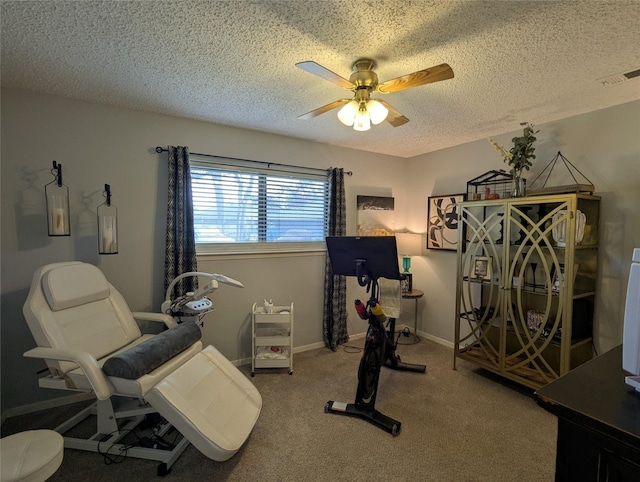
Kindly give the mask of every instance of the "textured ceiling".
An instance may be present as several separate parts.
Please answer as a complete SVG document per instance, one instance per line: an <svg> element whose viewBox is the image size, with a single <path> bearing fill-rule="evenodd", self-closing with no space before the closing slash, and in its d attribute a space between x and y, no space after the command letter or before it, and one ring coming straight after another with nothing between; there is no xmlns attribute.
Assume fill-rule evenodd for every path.
<svg viewBox="0 0 640 482"><path fill-rule="evenodd" d="M273 1L49 1L2 1L1 34L1 77L3 86L279 134L368 151L408 157L518 129L521 120L538 124L640 99L639 78L605 88L597 80L607 76L640 68L638 33L640 0L542 1L369 0ZM384 95L384 99L411 121L396 129L386 122L362 134L340 124L334 110L310 120L297 120L298 115L350 95L348 91L295 67L296 62L313 60L348 79L354 59L367 56L378 61L378 78L383 81L445 62L455 71L454 79Z"/></svg>

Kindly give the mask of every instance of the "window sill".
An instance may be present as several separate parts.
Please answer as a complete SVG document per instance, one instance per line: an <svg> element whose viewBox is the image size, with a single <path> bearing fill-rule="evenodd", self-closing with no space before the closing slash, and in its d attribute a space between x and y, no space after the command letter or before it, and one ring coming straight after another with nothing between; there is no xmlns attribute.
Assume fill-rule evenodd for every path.
<svg viewBox="0 0 640 482"><path fill-rule="evenodd" d="M323 243L277 243L256 243L239 245L235 244L219 244L197 245L196 250L197 257L204 260L209 259L218 259L222 257L247 259L252 258L281 257L304 256L317 256L326 254L326 245Z"/></svg>

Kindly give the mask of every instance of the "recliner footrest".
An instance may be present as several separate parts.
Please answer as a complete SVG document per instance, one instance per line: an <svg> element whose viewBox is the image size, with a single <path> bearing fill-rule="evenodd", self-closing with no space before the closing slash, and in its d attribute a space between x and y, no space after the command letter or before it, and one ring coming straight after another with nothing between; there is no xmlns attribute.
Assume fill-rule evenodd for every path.
<svg viewBox="0 0 640 482"><path fill-rule="evenodd" d="M156 385L145 395L145 399L190 442L202 453L210 459L221 462L229 459L238 451L250 434L261 411L262 399L258 391L248 378L216 349L212 346L208 346L186 363Z"/></svg>

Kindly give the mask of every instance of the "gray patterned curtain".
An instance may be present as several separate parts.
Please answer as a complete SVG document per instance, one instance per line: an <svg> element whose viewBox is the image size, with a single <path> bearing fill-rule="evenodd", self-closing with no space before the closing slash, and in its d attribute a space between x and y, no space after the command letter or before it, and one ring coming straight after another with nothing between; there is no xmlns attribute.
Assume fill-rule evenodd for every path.
<svg viewBox="0 0 640 482"><path fill-rule="evenodd" d="M197 263L194 232L193 209L188 147L180 147L168 146L168 197L166 243L165 256L165 290L176 276L186 272L197 271ZM179 281L174 288L174 296L180 296L197 288L197 277L188 277Z"/></svg>
<svg viewBox="0 0 640 482"><path fill-rule="evenodd" d="M324 299L323 328L323 338L325 346L335 351L338 345L348 342L346 296L346 277L342 275L334 275L332 271L329 257L327 255L325 270ZM344 181L344 170L339 168L329 170L330 196L328 236L344 236L346 232L346 215Z"/></svg>

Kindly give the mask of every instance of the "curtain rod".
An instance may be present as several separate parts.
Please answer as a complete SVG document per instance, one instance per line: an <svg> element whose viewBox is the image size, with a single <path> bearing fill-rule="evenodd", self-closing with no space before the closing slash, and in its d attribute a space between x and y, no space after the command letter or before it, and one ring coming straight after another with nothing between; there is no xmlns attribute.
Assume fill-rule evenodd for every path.
<svg viewBox="0 0 640 482"><path fill-rule="evenodd" d="M238 158L208 154L197 153L195 152L191 152L189 153L198 156L219 159L224 159L243 162L247 162L266 165L268 169L272 166L286 167L306 170L324 172L328 172L330 169L324 169L300 166L265 161L261 161ZM168 152L168 149L158 146L154 149L157 153ZM353 175L352 170L344 173L349 176Z"/></svg>

